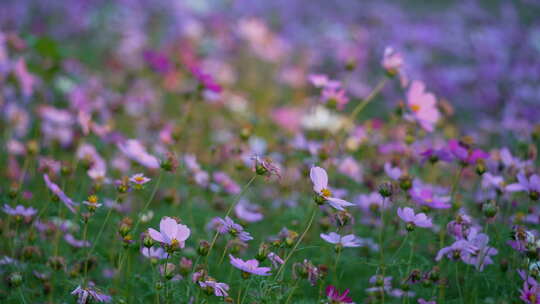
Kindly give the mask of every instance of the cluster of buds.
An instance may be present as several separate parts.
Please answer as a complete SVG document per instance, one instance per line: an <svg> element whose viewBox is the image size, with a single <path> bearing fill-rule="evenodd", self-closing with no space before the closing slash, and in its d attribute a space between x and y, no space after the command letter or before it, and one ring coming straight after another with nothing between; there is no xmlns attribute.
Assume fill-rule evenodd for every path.
<svg viewBox="0 0 540 304"><path fill-rule="evenodd" d="M316 285L317 281L323 278L326 274L326 267L316 267L310 260L305 260L301 263L293 263L293 277L298 278L307 279L312 286Z"/></svg>
<svg viewBox="0 0 540 304"><path fill-rule="evenodd" d="M126 247L133 242L133 239L130 233L133 227L133 221L130 217L127 217L123 218L119 225L118 231L122 239L125 248Z"/></svg>
<svg viewBox="0 0 540 304"><path fill-rule="evenodd" d="M160 163L160 167L165 171L170 172L175 172L178 166L178 161L176 157L173 153L169 152L166 153L166 158Z"/></svg>
<svg viewBox="0 0 540 304"><path fill-rule="evenodd" d="M252 160L253 159L255 163L254 168L255 173L258 175L264 176L267 178L271 178L269 177L275 176L279 178L281 177L279 168L275 165L273 163L271 159L262 159L258 156L253 156Z"/></svg>

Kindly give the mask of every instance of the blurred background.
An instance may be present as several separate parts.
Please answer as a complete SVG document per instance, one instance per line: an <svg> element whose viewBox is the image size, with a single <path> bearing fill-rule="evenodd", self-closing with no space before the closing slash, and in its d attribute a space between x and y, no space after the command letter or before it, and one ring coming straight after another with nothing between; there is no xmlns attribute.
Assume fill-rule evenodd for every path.
<svg viewBox="0 0 540 304"><path fill-rule="evenodd" d="M307 74L323 72L346 82L350 96L365 97L381 76L380 61L385 47L390 45L405 55L408 78L423 80L431 91L454 107L458 119L481 128L503 127L520 133L532 129L531 125L539 121L540 107L540 0L498 1L364 1L352 0L330 1L299 1L277 0L270 1L166 0L123 0L119 1L91 0L58 1L54 0L3 0L0 5L0 26L3 33L13 32L22 37L42 55L51 58L50 66L29 62L29 68L43 75L54 75L55 69L67 59L76 59L97 72L119 69L136 69L144 64L143 57L166 70L168 61L178 58L200 58L205 70L214 76L223 87L241 90L255 103L270 99L274 105L294 103L298 88L305 86ZM383 96L393 100L404 97L397 87L385 89ZM261 84L269 88L267 93L253 92L260 89ZM346 65L355 65L352 73L345 70Z"/></svg>

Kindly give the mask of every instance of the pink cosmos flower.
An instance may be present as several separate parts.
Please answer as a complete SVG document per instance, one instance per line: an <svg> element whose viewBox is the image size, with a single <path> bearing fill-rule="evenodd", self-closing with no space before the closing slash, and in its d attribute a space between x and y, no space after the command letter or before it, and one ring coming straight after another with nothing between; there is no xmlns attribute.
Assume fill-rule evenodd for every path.
<svg viewBox="0 0 540 304"><path fill-rule="evenodd" d="M119 143L118 146L119 150L132 160L139 163L144 166L151 169L157 169L160 165L158 159L147 152L145 147L137 140L133 139L129 139L122 143Z"/></svg>
<svg viewBox="0 0 540 304"><path fill-rule="evenodd" d="M145 184L151 180L150 178L145 177L143 173L139 173L131 176L129 180L133 183L137 185L141 186Z"/></svg>
<svg viewBox="0 0 540 304"><path fill-rule="evenodd" d="M343 236L343 237L338 234L334 232L330 232L329 234L325 234L321 233L320 236L323 239L328 242L336 245L340 247L358 247L362 245L362 244L359 238L352 234L347 235Z"/></svg>
<svg viewBox="0 0 540 304"><path fill-rule="evenodd" d="M419 183L414 183L412 188L409 190L409 194L410 194L414 202L418 204L427 206L431 208L438 209L447 209L451 207L450 202L450 196L442 196L437 193L438 191L433 187L427 185L423 185Z"/></svg>
<svg viewBox="0 0 540 304"><path fill-rule="evenodd" d="M328 298L328 300L332 303L338 304L345 303L353 303L352 299L348 296L350 289L346 289L341 295L340 293L334 286L330 285L326 287L326 294Z"/></svg>
<svg viewBox="0 0 540 304"><path fill-rule="evenodd" d="M470 149L456 139L452 139L448 141L448 149L453 156L463 163L468 164L476 164L478 160L482 159L486 159L490 157L488 153L480 149L473 149L475 150Z"/></svg>
<svg viewBox="0 0 540 304"><path fill-rule="evenodd" d="M322 92L321 96L323 103L327 104L340 110L343 110L345 106L349 101L349 99L346 94L346 92L343 88L338 88L326 87Z"/></svg>
<svg viewBox="0 0 540 304"><path fill-rule="evenodd" d="M44 174L43 177L46 184L46 185L53 194L57 196L72 213L76 213L74 206L76 206L76 203L75 203L62 191L58 185L52 182L47 174Z"/></svg>
<svg viewBox="0 0 540 304"><path fill-rule="evenodd" d="M323 168L319 167L312 167L310 173L310 177L313 184L313 188L316 193L326 201L328 201L331 206L336 209L342 211L344 210L344 207L352 206L353 204L344 200L332 197L332 193L328 188L328 177L326 172Z"/></svg>
<svg viewBox="0 0 540 304"><path fill-rule="evenodd" d="M363 169L361 165L352 157L348 156L349 157L345 157L342 161L340 161L337 168L339 172L345 175L346 175L352 179L357 182L361 182L363 177Z"/></svg>
<svg viewBox="0 0 540 304"><path fill-rule="evenodd" d="M409 207L404 207L406 208L398 208L397 211L398 216L409 225L410 224L414 225L415 226L426 228L432 227L432 220L425 215L427 214L421 213L415 214L413 209Z"/></svg>
<svg viewBox="0 0 540 304"><path fill-rule="evenodd" d="M391 74L395 74L399 72L399 70L403 67L404 63L404 59L401 53L397 52L391 47L386 47L384 51L384 56L381 64L386 71Z"/></svg>
<svg viewBox="0 0 540 304"><path fill-rule="evenodd" d="M236 205L234 210L237 217L242 220L250 223L257 222L261 221L264 217L262 213L258 212L259 208L255 205L250 203L245 200L242 200Z"/></svg>
<svg viewBox="0 0 540 304"><path fill-rule="evenodd" d="M418 300L418 304L437 304L437 302L435 301L428 301L421 298L419 299Z"/></svg>
<svg viewBox="0 0 540 304"><path fill-rule="evenodd" d="M225 191L227 193L235 195L240 193L241 192L241 188L230 176L223 172L214 172L213 174L213 178L216 182L217 183L222 186Z"/></svg>
<svg viewBox="0 0 540 304"><path fill-rule="evenodd" d="M184 248L185 242L189 237L191 232L189 228L182 224L178 224L173 218L167 217L163 217L160 222L160 232L152 228L148 228L149 235L156 241L170 246L174 248L177 247Z"/></svg>
<svg viewBox="0 0 540 304"><path fill-rule="evenodd" d="M436 100L435 96L431 93L425 91L425 84L420 81L413 81L407 93L407 103L412 112L414 117L418 122L422 128L431 133L434 129L434 126L437 122L439 120L440 114L436 106Z"/></svg>
<svg viewBox="0 0 540 304"><path fill-rule="evenodd" d="M222 297L227 297L228 295L227 291L229 290L229 285L225 283L216 282L214 281L199 281L199 285L203 288L209 288L213 291L215 296Z"/></svg>
<svg viewBox="0 0 540 304"><path fill-rule="evenodd" d="M20 57L20 59L16 61L14 68L14 73L20 85L22 91L25 96L29 96L32 94L34 85L35 85L36 79L31 73L29 73L24 59Z"/></svg>
<svg viewBox="0 0 540 304"><path fill-rule="evenodd" d="M322 74L312 74L308 76L308 78L311 83L311 84L317 88L327 88L325 87L333 88L337 88L341 86L341 83L338 81L329 79L328 75Z"/></svg>
<svg viewBox="0 0 540 304"><path fill-rule="evenodd" d="M268 272L271 270L269 267L259 267L259 262L255 259L253 259L245 261L239 258L235 258L234 256L230 255L229 254L231 264L236 268L246 273L264 276L268 276L272 274Z"/></svg>

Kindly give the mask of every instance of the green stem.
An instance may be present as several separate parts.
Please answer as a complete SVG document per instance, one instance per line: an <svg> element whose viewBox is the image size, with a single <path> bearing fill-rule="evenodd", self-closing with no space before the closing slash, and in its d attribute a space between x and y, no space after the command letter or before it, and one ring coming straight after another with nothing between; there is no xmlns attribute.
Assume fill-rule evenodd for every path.
<svg viewBox="0 0 540 304"><path fill-rule="evenodd" d="M280 267L278 271L275 276L276 280L278 279L280 274L283 270L285 266L290 258L294 253L296 249L303 239L307 233L311 226L318 210L318 206L314 206L311 217L305 229L292 249L285 259L283 264Z"/></svg>

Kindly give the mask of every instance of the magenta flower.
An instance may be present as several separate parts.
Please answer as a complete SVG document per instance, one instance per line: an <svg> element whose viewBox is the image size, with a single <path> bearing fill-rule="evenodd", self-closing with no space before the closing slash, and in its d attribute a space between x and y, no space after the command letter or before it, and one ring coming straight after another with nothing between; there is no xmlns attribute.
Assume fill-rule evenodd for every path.
<svg viewBox="0 0 540 304"><path fill-rule="evenodd" d="M427 206L434 209L447 209L451 207L450 202L450 196L442 196L437 194L438 190L433 187L427 185L423 185L415 182L409 192L413 201L418 204Z"/></svg>
<svg viewBox="0 0 540 304"><path fill-rule="evenodd" d="M424 298L419 298L421 299L418 299L418 304L437 304L437 302L435 301L429 301L422 299Z"/></svg>
<svg viewBox="0 0 540 304"><path fill-rule="evenodd" d="M253 259L245 261L239 258L236 258L230 254L230 256L229 254L231 264L236 268L247 274L252 274L264 276L272 275L268 272L271 270L269 267L259 267L259 262L255 259Z"/></svg>
<svg viewBox="0 0 540 304"><path fill-rule="evenodd" d="M319 167L312 167L310 173L310 177L313 184L313 188L316 193L322 198L326 201L334 208L338 210L343 211L345 207L352 206L353 204L344 200L332 197L332 193L328 188L328 177L326 172L323 168Z"/></svg>
<svg viewBox="0 0 540 304"><path fill-rule="evenodd" d="M407 103L409 107L413 113L413 116L418 122L422 128L431 133L434 129L434 126L437 122L439 120L440 114L436 106L436 99L434 95L425 91L425 84L420 81L413 81L407 93Z"/></svg>
<svg viewBox="0 0 540 304"><path fill-rule="evenodd" d="M406 208L399 208L397 209L397 213L400 218L407 223L408 226L407 229L413 229L415 225L416 226L425 228L429 228L433 226L432 224L432 220L425 215L427 214L421 213L415 214L413 209L409 207L404 207ZM409 225L412 225L412 228L409 228Z"/></svg>
<svg viewBox="0 0 540 304"><path fill-rule="evenodd" d="M44 174L43 177L46 184L46 185L53 194L57 196L72 213L76 213L74 206L76 206L76 203L75 203L61 190L59 186L52 182L47 174Z"/></svg>
<svg viewBox="0 0 540 304"><path fill-rule="evenodd" d="M347 235L343 236L343 237L338 234L334 232L330 232L329 234L325 234L321 233L320 237L326 241L339 247L358 247L362 245L362 243L360 239L354 235L352 234Z"/></svg>
<svg viewBox="0 0 540 304"><path fill-rule="evenodd" d="M223 283L207 280L209 281L199 281L199 285L203 288L208 288L212 291L213 291L215 296L222 297L227 297L228 295L229 285L225 283Z"/></svg>
<svg viewBox="0 0 540 304"><path fill-rule="evenodd" d="M341 295L340 293L334 286L330 285L326 287L326 294L328 298L329 301L334 304L349 303L353 303L351 298L348 295L350 291L350 289L346 289Z"/></svg>
<svg viewBox="0 0 540 304"><path fill-rule="evenodd" d="M448 148L451 154L460 161L465 164L476 164L477 160L485 159L489 158L489 154L481 149L477 149L471 150L467 148L467 147L457 140L453 139L448 141Z"/></svg>
<svg viewBox="0 0 540 304"><path fill-rule="evenodd" d="M148 228L149 235L156 241L172 247L173 248L178 248L176 247L184 248L185 242L189 237L191 232L189 228L182 224L178 224L173 218L167 217L163 217L160 222L160 230L159 232L152 228Z"/></svg>

